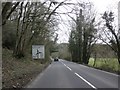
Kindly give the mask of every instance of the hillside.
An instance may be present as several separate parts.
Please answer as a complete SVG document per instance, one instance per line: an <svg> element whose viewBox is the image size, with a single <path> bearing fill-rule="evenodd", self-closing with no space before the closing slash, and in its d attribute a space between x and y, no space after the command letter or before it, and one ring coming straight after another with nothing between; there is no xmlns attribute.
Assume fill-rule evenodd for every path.
<svg viewBox="0 0 120 90"><path fill-rule="evenodd" d="M12 51L7 49L3 49L2 58L3 59L2 62L3 68L2 66L2 70L3 78L2 76L3 82L2 80L3 88L19 88L23 87L29 82L35 78L43 69L49 65L50 61L47 62L43 64L41 64L39 60L31 60L31 55L28 55L28 56L21 59L17 59L12 57Z"/></svg>

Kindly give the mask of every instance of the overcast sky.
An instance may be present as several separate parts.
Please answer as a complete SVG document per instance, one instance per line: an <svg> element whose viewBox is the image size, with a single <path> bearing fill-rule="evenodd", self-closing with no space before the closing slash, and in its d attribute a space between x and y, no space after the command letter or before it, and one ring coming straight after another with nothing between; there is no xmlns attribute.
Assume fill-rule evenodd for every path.
<svg viewBox="0 0 120 90"><path fill-rule="evenodd" d="M118 3L120 0L80 0L83 1L88 2L88 1L93 3L96 11L97 11L97 14L98 16L106 11L110 10L109 11L111 10L115 12L115 16L117 17L118 13ZM59 27L59 31L57 33L59 34L58 39L58 43L63 43L66 42L64 43L68 42L70 29L69 24L65 21L69 19L68 17L63 15L63 17L61 14L61 16L64 21L63 24L61 21ZM62 12L66 11L66 9L60 8L59 7L58 11L62 11ZM77 1L81 1L79 0L69 0L70 2L74 2L75 3ZM67 9L69 9L68 7Z"/></svg>

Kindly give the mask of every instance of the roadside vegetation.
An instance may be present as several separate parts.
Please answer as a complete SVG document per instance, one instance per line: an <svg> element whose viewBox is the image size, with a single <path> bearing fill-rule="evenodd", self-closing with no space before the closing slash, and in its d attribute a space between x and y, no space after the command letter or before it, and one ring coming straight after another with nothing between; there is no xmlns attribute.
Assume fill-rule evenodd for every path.
<svg viewBox="0 0 120 90"><path fill-rule="evenodd" d="M36 75L40 73L43 69L50 64L50 56L53 51L54 47L55 43L56 45L57 37L59 35L56 34L57 28L58 23L55 17L54 12L60 7L63 2L60 3L56 5L55 3L49 0L48 1L40 2L19 2L15 1L7 2L2 2L2 51L3 49L2 56L2 62L3 64L2 69L3 77L2 75L3 81L2 80L3 88L19 88L23 87L30 81L34 78L36 77ZM45 57L44 59L32 60L32 45L41 45L41 44L45 46ZM54 9L53 7L54 5Z"/></svg>
<svg viewBox="0 0 120 90"><path fill-rule="evenodd" d="M5 88L21 88L25 86L26 84L32 80L49 65L51 61L50 60L46 62L43 64L42 65L41 60L32 60L31 55L32 54L28 54L27 57L21 58L22 59L17 59L12 56L12 51L7 49L3 49L2 51L3 51L2 57L3 59L2 67L3 66L2 72L3 70L2 76L3 74L2 81L2 87Z"/></svg>
<svg viewBox="0 0 120 90"><path fill-rule="evenodd" d="M93 52L91 52L91 56L89 60L88 64L82 64L85 65L90 66L90 67L106 71L111 72L116 74L120 74L120 66L118 60L115 55L111 48L110 47L106 45L97 44L92 48L93 50ZM61 49L59 51L59 53L53 53L53 57L55 55L60 57L60 58L65 60L72 61L72 59L69 51L68 50L68 43L65 43L57 45L60 47L57 49ZM109 54L108 52L109 49ZM79 63L78 61L77 63Z"/></svg>
<svg viewBox="0 0 120 90"><path fill-rule="evenodd" d="M71 61L86 65L87 65L104 70L118 73L120 70L119 65L120 67L120 43L119 28L116 28L115 19L116 18L113 11L105 11L102 15L101 13L101 18L100 16L98 21L98 18L96 16L96 12L92 3L88 3L90 4L84 4L84 7L77 12L76 17L76 18L71 17L73 21L72 25L71 26L71 32L69 36L69 43L68 45L69 51L71 54Z"/></svg>
<svg viewBox="0 0 120 90"><path fill-rule="evenodd" d="M95 68L107 71L114 73L119 74L120 70L119 68L120 66L118 62L117 58L97 58L96 62L95 60L94 62L94 58L90 58L88 65Z"/></svg>
<svg viewBox="0 0 120 90"><path fill-rule="evenodd" d="M80 4L82 3L77 2L79 3L78 7L77 5L71 10L74 12L75 12L76 17L73 17L68 14L68 15L71 19L72 22L69 23L71 27L71 31L69 35L69 43L65 45L65 44L58 46L58 48L59 52L56 53L60 58L82 64L87 65L104 70L106 70L112 72L118 73L120 70L119 65L120 67L120 43L119 28L115 28L118 26L114 23L116 22L115 20L116 18L114 12L110 10L108 11L104 11L104 13L99 16L99 19L98 19L93 3L89 2L90 3L83 3L83 5ZM94 59L94 60L92 59L93 57ZM65 53L67 54L64 54Z"/></svg>
<svg viewBox="0 0 120 90"><path fill-rule="evenodd" d="M78 63L91 66L97 68L104 69L110 71L116 71L114 72L120 71L119 64L120 66L120 39L119 32L118 34L119 29L117 29L114 23L115 16L113 12L111 11L105 11L101 16L99 20L96 16L96 12L94 6L91 2L87 3L83 2L77 2L77 4L73 3L69 3L68 0L63 0L62 2L58 2L55 0L43 0L43 2L19 2L15 1L11 2L2 2L2 51L3 49L2 56L2 61L3 65L2 69L3 73L2 79L3 77L3 87L6 88L10 88L9 87L13 88L22 87L26 84L46 67L50 62L50 56L58 57L61 58ZM62 20L61 15L64 15L70 18L70 26L69 43L65 43L59 44L57 43L58 37L59 36L57 31L61 28L59 28L60 21L64 22L64 20ZM31 53L32 49L32 45L41 45L41 44L45 46L45 59L43 60L32 60L32 55ZM67 7L71 7L70 5L72 5L72 9L65 11L67 12L60 12L59 7L65 8ZM98 40L102 41L100 42L102 43L97 43ZM73 14L75 15L70 15ZM76 17L71 17L74 16Z"/></svg>

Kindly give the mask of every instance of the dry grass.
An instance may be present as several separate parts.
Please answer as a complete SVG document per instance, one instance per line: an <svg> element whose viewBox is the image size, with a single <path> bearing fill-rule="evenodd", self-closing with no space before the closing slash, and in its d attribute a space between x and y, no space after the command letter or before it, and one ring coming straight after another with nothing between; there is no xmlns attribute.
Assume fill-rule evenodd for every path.
<svg viewBox="0 0 120 90"><path fill-rule="evenodd" d="M46 64L41 64L39 60L31 60L31 55L27 55L27 57L21 59L17 59L12 57L12 51L5 49L3 49L2 60L3 58L2 63L3 68L2 66L3 75L2 78L3 78L2 85L3 83L3 88L20 88L24 86L35 77L48 65L49 65L49 62L45 63Z"/></svg>

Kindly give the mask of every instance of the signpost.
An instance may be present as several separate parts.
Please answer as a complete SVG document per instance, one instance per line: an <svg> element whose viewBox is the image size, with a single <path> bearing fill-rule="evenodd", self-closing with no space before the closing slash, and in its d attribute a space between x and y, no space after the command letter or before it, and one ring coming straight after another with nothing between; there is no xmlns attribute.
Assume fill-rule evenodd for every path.
<svg viewBox="0 0 120 90"><path fill-rule="evenodd" d="M32 58L35 59L44 59L45 57L45 49L44 45L32 45Z"/></svg>

